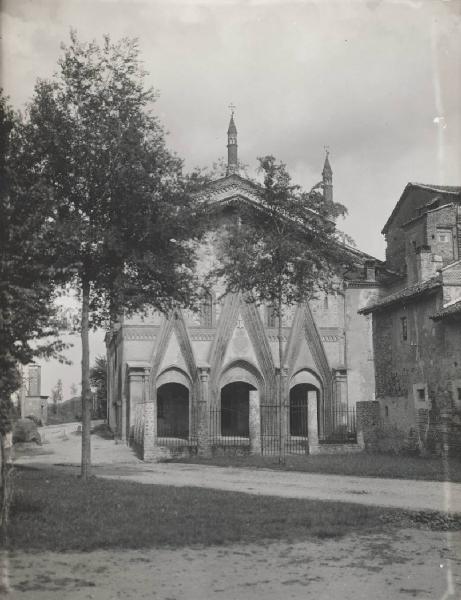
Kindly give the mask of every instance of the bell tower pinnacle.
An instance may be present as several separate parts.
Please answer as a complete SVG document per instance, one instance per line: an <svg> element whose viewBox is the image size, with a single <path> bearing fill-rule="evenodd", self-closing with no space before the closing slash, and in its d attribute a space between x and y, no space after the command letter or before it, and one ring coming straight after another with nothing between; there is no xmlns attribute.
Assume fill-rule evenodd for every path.
<svg viewBox="0 0 461 600"><path fill-rule="evenodd" d="M228 137L228 142L227 146L228 152L228 161L226 174L229 175L236 173L238 173L238 156L237 135L237 131L234 120L234 115L235 107L232 103L229 107L231 110L231 115L228 129L227 133Z"/></svg>
<svg viewBox="0 0 461 600"><path fill-rule="evenodd" d="M328 147L325 147L326 153L324 165L322 175L323 195L326 200L333 201L333 175L331 166L329 160L329 151Z"/></svg>

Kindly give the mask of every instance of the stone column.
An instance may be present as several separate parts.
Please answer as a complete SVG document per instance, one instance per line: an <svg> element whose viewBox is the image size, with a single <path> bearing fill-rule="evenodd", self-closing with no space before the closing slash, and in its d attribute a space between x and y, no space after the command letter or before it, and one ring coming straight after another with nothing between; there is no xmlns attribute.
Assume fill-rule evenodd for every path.
<svg viewBox="0 0 461 600"><path fill-rule="evenodd" d="M142 371L138 370L128 370L128 391L130 406L130 421L129 425L130 431L130 441L134 440L139 445L140 441L134 430L134 426L137 412L142 404L144 397L144 379ZM123 430L122 432L122 440L123 438Z"/></svg>
<svg viewBox="0 0 461 600"><path fill-rule="evenodd" d="M257 455L261 455L261 419L259 390L253 390L249 392L249 430L250 450L250 454Z"/></svg>
<svg viewBox="0 0 461 600"><path fill-rule="evenodd" d="M209 367L199 367L199 396L198 403L197 426L198 429L197 434L198 438L197 443L197 451L199 456L207 457L211 456L210 423L210 410L209 387Z"/></svg>
<svg viewBox="0 0 461 600"><path fill-rule="evenodd" d="M156 457L157 425L156 410L156 403L154 397L151 398L149 380L150 369L144 367L143 372L142 388L143 392L142 396L143 414L143 446L142 457L144 461L154 461Z"/></svg>
<svg viewBox="0 0 461 600"><path fill-rule="evenodd" d="M280 370L281 384L282 395L280 405L280 424L281 438L280 442L281 452L280 456L283 462L286 453L289 430L289 424L288 413L289 409L288 374L288 368L285 364Z"/></svg>
<svg viewBox="0 0 461 600"><path fill-rule="evenodd" d="M284 365L281 369L277 369L277 401L279 412L279 421L278 425L279 431L279 456L280 462L285 462L285 456L287 447L288 427L288 411L289 403L287 399L288 368ZM282 391L280 398L279 396L279 384Z"/></svg>
<svg viewBox="0 0 461 600"><path fill-rule="evenodd" d="M307 393L308 397L307 401L308 411L308 438L309 454L315 454L319 453L320 449L319 445L318 428L318 418L317 395L317 391L308 391Z"/></svg>

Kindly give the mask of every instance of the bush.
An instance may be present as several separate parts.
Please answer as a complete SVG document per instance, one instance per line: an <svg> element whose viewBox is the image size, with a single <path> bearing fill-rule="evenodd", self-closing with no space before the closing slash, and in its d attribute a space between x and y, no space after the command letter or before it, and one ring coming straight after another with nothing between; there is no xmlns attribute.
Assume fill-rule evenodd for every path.
<svg viewBox="0 0 461 600"><path fill-rule="evenodd" d="M24 419L20 419L15 422L13 430L13 443L20 443L35 442L41 446L41 437L37 429L37 425L30 419L26 418Z"/></svg>
<svg viewBox="0 0 461 600"><path fill-rule="evenodd" d="M25 418L30 420L34 422L37 427L41 427L43 424L41 419L35 415L27 415Z"/></svg>

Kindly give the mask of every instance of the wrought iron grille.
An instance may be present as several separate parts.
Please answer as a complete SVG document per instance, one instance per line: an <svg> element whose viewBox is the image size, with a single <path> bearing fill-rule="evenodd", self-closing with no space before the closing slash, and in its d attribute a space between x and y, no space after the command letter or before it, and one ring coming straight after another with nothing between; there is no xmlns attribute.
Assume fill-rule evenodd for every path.
<svg viewBox="0 0 461 600"><path fill-rule="evenodd" d="M288 454L308 454L308 420L307 405L299 403L283 407L282 412L278 404L265 404L260 406L260 431L261 451L263 455L279 454L281 434L284 440L284 452ZM213 406L208 411L208 435L212 447L235 447L244 450L250 448L249 413L247 409L224 408ZM355 408L339 407L331 407L319 419L319 441L326 444L331 443L343 444L356 442L356 417ZM189 411L189 418L185 426L184 420L176 422L166 422L161 418L157 420L157 444L178 447L196 447L198 442L198 433L200 428L198 410L193 406Z"/></svg>
<svg viewBox="0 0 461 600"><path fill-rule="evenodd" d="M354 407L350 408L342 406L334 406L325 412L323 426L319 434L319 440L324 443L336 443L340 444L347 443L354 443L357 441L356 418L356 412Z"/></svg>

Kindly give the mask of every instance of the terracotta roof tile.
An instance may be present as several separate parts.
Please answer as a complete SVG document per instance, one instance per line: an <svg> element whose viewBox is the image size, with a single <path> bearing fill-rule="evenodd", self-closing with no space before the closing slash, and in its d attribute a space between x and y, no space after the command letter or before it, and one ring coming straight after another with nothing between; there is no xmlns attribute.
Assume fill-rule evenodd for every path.
<svg viewBox="0 0 461 600"><path fill-rule="evenodd" d="M402 289L376 301L358 311L361 314L368 314L377 310L388 307L390 305L414 298L430 290L435 289L443 284L439 274L437 276L423 282L419 282L417 283Z"/></svg>
<svg viewBox="0 0 461 600"><path fill-rule="evenodd" d="M461 299L441 309L431 316L431 319L436 320L440 320L450 316L459 315L461 316Z"/></svg>

